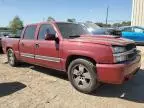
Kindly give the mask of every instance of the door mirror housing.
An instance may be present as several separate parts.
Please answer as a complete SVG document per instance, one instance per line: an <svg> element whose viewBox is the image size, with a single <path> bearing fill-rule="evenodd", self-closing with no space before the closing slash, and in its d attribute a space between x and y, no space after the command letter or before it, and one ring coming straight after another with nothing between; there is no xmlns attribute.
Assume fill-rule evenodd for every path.
<svg viewBox="0 0 144 108"><path fill-rule="evenodd" d="M45 40L56 40L56 35L54 34L45 34Z"/></svg>

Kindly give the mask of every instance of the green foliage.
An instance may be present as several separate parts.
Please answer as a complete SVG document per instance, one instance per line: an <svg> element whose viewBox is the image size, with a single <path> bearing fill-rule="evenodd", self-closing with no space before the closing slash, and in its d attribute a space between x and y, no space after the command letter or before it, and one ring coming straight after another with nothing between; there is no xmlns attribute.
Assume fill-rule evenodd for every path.
<svg viewBox="0 0 144 108"><path fill-rule="evenodd" d="M10 30L10 28L6 27L0 27L0 30Z"/></svg>
<svg viewBox="0 0 144 108"><path fill-rule="evenodd" d="M76 19L74 18L70 19L67 19L67 22L76 22Z"/></svg>
<svg viewBox="0 0 144 108"><path fill-rule="evenodd" d="M126 21L128 22L124 21L123 22L111 24L99 23L94 23L101 27L116 27L127 26L131 26L131 21Z"/></svg>
<svg viewBox="0 0 144 108"><path fill-rule="evenodd" d="M120 24L123 26L131 26L131 21L127 21L126 23L125 21Z"/></svg>
<svg viewBox="0 0 144 108"><path fill-rule="evenodd" d="M0 27L0 32L12 32L12 30L10 28L6 27Z"/></svg>
<svg viewBox="0 0 144 108"><path fill-rule="evenodd" d="M122 26L121 23L115 23L111 26L116 27L121 27Z"/></svg>
<svg viewBox="0 0 144 108"><path fill-rule="evenodd" d="M15 16L13 20L9 23L10 28L11 28L13 33L14 33L18 32L16 31L23 28L23 21L21 21L21 19L17 16Z"/></svg>
<svg viewBox="0 0 144 108"><path fill-rule="evenodd" d="M49 16L47 20L48 22L52 21L56 21L55 20L53 17Z"/></svg>
<svg viewBox="0 0 144 108"><path fill-rule="evenodd" d="M124 21L120 23L115 23L114 22L113 27L117 27L126 26L131 26L131 21L126 21L128 22Z"/></svg>

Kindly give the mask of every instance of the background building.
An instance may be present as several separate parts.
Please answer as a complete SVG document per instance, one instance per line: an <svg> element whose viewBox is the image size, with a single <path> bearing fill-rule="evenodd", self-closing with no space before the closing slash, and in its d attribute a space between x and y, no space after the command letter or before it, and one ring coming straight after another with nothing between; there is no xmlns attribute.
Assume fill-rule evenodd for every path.
<svg viewBox="0 0 144 108"><path fill-rule="evenodd" d="M132 13L132 26L144 26L144 0L133 0Z"/></svg>
<svg viewBox="0 0 144 108"><path fill-rule="evenodd" d="M132 13L132 25L137 26L144 26L144 0L133 0Z"/></svg>

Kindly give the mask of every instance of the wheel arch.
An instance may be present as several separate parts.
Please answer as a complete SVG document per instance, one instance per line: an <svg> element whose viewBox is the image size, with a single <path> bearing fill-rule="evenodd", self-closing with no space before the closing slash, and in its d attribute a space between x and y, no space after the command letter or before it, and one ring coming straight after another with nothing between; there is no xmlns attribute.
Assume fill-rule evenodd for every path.
<svg viewBox="0 0 144 108"><path fill-rule="evenodd" d="M6 52L10 49L14 50L13 49L12 47L11 47L6 47Z"/></svg>
<svg viewBox="0 0 144 108"><path fill-rule="evenodd" d="M95 66L96 64L96 60L91 57L87 56L77 55L71 55L67 57L65 67L66 71L67 71L68 67L73 60L80 59L78 58L85 59L91 61Z"/></svg>

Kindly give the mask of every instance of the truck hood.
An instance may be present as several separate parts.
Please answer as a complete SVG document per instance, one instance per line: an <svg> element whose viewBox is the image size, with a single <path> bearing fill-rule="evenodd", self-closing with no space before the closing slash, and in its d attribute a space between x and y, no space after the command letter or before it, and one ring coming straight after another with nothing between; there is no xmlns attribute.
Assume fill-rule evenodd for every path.
<svg viewBox="0 0 144 108"><path fill-rule="evenodd" d="M108 35L82 35L78 38L72 39L69 40L72 41L84 42L89 43L99 44L108 45L113 45L126 46L124 45L135 43L134 41L128 39L122 38L116 36Z"/></svg>

